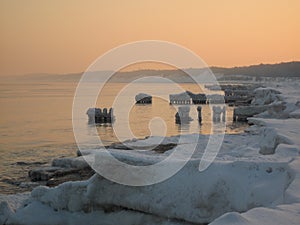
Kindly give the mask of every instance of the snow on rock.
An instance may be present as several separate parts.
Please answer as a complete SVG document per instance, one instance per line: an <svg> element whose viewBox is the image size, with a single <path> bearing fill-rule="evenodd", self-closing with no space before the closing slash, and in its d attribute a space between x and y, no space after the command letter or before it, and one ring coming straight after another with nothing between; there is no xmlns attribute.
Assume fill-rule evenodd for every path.
<svg viewBox="0 0 300 225"><path fill-rule="evenodd" d="M6 224L31 225L81 225L86 224L97 225L95 224L104 225L114 225L118 224L127 225L141 224L154 225L191 225L183 221L176 221L169 219L164 219L150 215L145 214L140 212L131 211L127 209L120 209L116 208L111 210L98 209L94 211L86 212L81 211L74 213L64 210L55 210L49 206L41 203L36 200L26 207L19 210L17 216L10 217Z"/></svg>
<svg viewBox="0 0 300 225"><path fill-rule="evenodd" d="M84 153L84 157L82 156L74 158L58 158L53 160L52 163L52 167L69 168L83 169L89 167L89 163L93 163L92 162L94 159L90 153L96 152L94 151L89 151L91 152L86 152Z"/></svg>
<svg viewBox="0 0 300 225"><path fill-rule="evenodd" d="M249 118L249 123L262 127L266 127L269 129L273 129L276 133L276 134L282 142L286 142L286 144L290 144L291 145L299 143L299 139L300 129L299 131L300 120L296 119L284 119L282 120L278 119L274 119L254 118Z"/></svg>
<svg viewBox="0 0 300 225"><path fill-rule="evenodd" d="M84 156L92 154L102 149L87 149L85 150L77 150L77 156L79 157L80 156ZM57 160L56 158L56 162L57 164Z"/></svg>
<svg viewBox="0 0 300 225"><path fill-rule="evenodd" d="M238 107L234 109L234 120L243 121L247 121L248 116L249 117L273 117L280 118L284 117L288 118L289 114L289 110L286 111L287 108L290 109L290 107L287 107L287 103L282 100L284 99L282 95L280 95L281 92L271 88L257 88L254 92L254 98L249 106L244 106Z"/></svg>
<svg viewBox="0 0 300 225"><path fill-rule="evenodd" d="M207 223L226 212L231 211L245 211L253 207L262 206L268 206L282 201L284 192L291 180L291 175L289 169L285 163L267 163L260 165L255 162L215 162L207 170L200 174L197 170L199 164L199 160L192 160L186 167L173 177L166 181L152 186L138 187L132 187L119 185L111 182L96 175L88 188L87 195L94 199L94 203L98 205L105 205L109 204L116 205L164 217L172 218L197 223ZM264 190L272 190L266 194ZM273 168L271 172L269 168Z"/></svg>
<svg viewBox="0 0 300 225"><path fill-rule="evenodd" d="M7 202L3 201L4 202L0 202L0 224L5 224L5 223L10 216L12 216L13 212L13 211L10 207Z"/></svg>
<svg viewBox="0 0 300 225"><path fill-rule="evenodd" d="M291 103L283 101L279 101L275 102L271 103L273 104L267 105L267 110L257 115L256 116L256 117L265 118L276 118L280 119L297 118L297 111L299 107L294 103Z"/></svg>
<svg viewBox="0 0 300 225"><path fill-rule="evenodd" d="M295 98L287 95L280 94L286 90L283 89L279 90L271 88L257 88L254 92L255 96L250 106L245 106L239 107L234 110L237 117L244 118L251 117L253 116L259 118L276 118L281 119L296 118L300 118L299 109L300 109L300 105L297 100L295 103Z"/></svg>
<svg viewBox="0 0 300 225"><path fill-rule="evenodd" d="M135 98L136 102L141 103L151 103L152 101L152 96L148 94L142 93L140 93L136 95Z"/></svg>
<svg viewBox="0 0 300 225"><path fill-rule="evenodd" d="M299 155L298 158L292 162L291 162L290 166L293 171L293 172L295 175L293 182L289 185L288 189L286 190L285 203L300 203L300 164ZM300 215L299 217L299 222L300 220Z"/></svg>
<svg viewBox="0 0 300 225"><path fill-rule="evenodd" d="M293 118L300 119L300 108L298 109L297 109L294 111L290 113L290 117Z"/></svg>
<svg viewBox="0 0 300 225"><path fill-rule="evenodd" d="M281 92L275 89L271 88L265 88L261 87L254 90L254 98L252 102L250 103L253 105L260 105L260 106L264 105L268 105L276 101L280 101L282 98L278 95L282 93Z"/></svg>
<svg viewBox="0 0 300 225"><path fill-rule="evenodd" d="M291 157L289 167L292 171L293 176L292 181L288 186L285 192L283 203L272 207L260 207L252 209L244 213L231 212L223 215L211 223L209 225L225 225L229 224L250 225L272 225L276 224L281 225L283 224L296 225L300 224L300 159L299 155L300 151L300 120L292 119L279 120L277 119L264 119L258 118L252 119L251 117L251 122L255 123L258 126L264 126L273 130L272 133L277 136L281 137L286 141L288 140L289 144L279 144L276 149L273 155L267 157L284 157L286 156ZM267 188L265 192L269 191Z"/></svg>
<svg viewBox="0 0 300 225"><path fill-rule="evenodd" d="M0 225L5 224L6 224L7 220L14 214L16 209L22 206L23 202L29 198L30 193L21 193L23 194L7 195L0 195Z"/></svg>
<svg viewBox="0 0 300 225"><path fill-rule="evenodd" d="M260 148L260 153L265 155L270 154L274 154L275 152L275 150L279 144L283 143L284 144L292 144L292 142L286 137L278 134L274 128L266 127L262 129L261 129Z"/></svg>
<svg viewBox="0 0 300 225"><path fill-rule="evenodd" d="M282 205L277 207L271 208L265 208L261 207L252 209L245 213L240 214L235 212L228 213L217 219L213 222L208 225L272 225L276 224L281 225L299 225L300 220L299 216L300 212L300 203L289 205Z"/></svg>
<svg viewBox="0 0 300 225"><path fill-rule="evenodd" d="M300 155L300 151L299 146L293 145L283 144L279 144L276 149L276 154L282 157L294 157L292 158L299 157Z"/></svg>
<svg viewBox="0 0 300 225"><path fill-rule="evenodd" d="M136 95L135 98L136 101L140 101L142 99L151 97L151 95L144 93L140 93Z"/></svg>

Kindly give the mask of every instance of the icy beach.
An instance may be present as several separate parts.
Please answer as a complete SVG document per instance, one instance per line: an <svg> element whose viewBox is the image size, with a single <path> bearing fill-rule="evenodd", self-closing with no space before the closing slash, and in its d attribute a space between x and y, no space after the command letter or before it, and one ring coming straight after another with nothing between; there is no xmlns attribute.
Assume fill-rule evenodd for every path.
<svg viewBox="0 0 300 225"><path fill-rule="evenodd" d="M87 181L66 182L54 188L42 186L37 187L30 193L11 195L0 195L0 224L29 224L33 225L86 224L98 224L102 225L115 224L131 225L136 224L209 224L213 225L236 224L253 225L300 224L300 122L300 91L298 83L284 83L257 89L251 107L265 107L265 111L248 119L250 126L243 134L226 134L221 148L216 158L208 168L200 173L198 167L208 141L208 136L201 134L193 134L181 136L167 137L160 143L162 137L150 137L145 139L129 141L126 145L138 150L125 150L116 145L108 151L118 159L132 165L147 165L159 162L177 150L181 153L170 164L178 164L191 146L196 145L196 150L191 159L180 171L170 178L160 183L146 186L127 186L115 183L95 174ZM92 165L97 163L97 159L105 156L101 150L81 151L81 156L74 158L60 158L53 161L51 166L69 169L83 169L89 166L87 161ZM159 152L146 149L150 146L154 146L158 143L174 148Z"/></svg>

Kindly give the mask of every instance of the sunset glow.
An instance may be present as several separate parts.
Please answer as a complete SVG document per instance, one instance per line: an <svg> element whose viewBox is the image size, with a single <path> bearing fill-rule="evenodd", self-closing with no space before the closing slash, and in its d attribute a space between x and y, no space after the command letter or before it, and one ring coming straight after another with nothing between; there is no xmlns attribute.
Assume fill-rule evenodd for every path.
<svg viewBox="0 0 300 225"><path fill-rule="evenodd" d="M67 73L84 71L97 57L114 47L128 42L153 39L168 41L183 45L196 53L209 65L230 67L232 66L300 60L300 25L300 1L296 0L280 1L262 0L247 1L233 0L225 1L209 0L196 0L180 1L176 0L152 1L100 1L96 0L84 1L73 0L57 1L39 1L29 0L25 1L9 0L1 0L0 5L0 75L35 73L39 72L52 73Z"/></svg>

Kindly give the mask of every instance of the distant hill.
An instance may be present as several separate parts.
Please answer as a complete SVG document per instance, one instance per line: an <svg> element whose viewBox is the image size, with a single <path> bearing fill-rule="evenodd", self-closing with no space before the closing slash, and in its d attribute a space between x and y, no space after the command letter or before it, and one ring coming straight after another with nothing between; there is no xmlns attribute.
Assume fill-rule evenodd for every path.
<svg viewBox="0 0 300 225"><path fill-rule="evenodd" d="M226 78L226 76L231 77L228 75L250 76L261 77L300 77L300 62L283 62L285 63L271 64L264 64L230 68L216 67L211 67L211 70L217 75L225 75L222 77ZM183 71L179 70L137 70L139 71L119 72L115 73L110 82L130 82L139 78L147 76L157 76L167 78L179 83L187 83L192 82L191 78L186 75ZM27 81L33 80L46 81L71 82L78 82L80 79L83 73L74 73L72 74L30 74L20 77L20 80ZM192 68L187 70L194 75L198 75L206 69L198 69ZM91 72L91 75L96 74L98 75L102 73L112 73L108 71L103 71L101 72ZM95 82L98 76L93 76L96 78Z"/></svg>
<svg viewBox="0 0 300 225"><path fill-rule="evenodd" d="M300 77L300 62L283 62L285 63L271 64L264 64L247 66L239 67L228 68L218 67L210 67L214 74L219 75L224 75L224 77L231 75L249 76L262 77ZM179 70L140 70L138 71L122 72L116 73L112 80L114 82L118 81L121 82L133 80L146 76L160 76L166 78L171 79L176 82L193 82L183 71ZM200 74L206 69L196 69L192 68L187 70L194 75Z"/></svg>
<svg viewBox="0 0 300 225"><path fill-rule="evenodd" d="M264 64L247 66L239 67L228 68L218 67L211 67L212 71L215 73L227 75L241 75L254 76L275 77L300 77L300 62L283 62L285 63L271 64Z"/></svg>

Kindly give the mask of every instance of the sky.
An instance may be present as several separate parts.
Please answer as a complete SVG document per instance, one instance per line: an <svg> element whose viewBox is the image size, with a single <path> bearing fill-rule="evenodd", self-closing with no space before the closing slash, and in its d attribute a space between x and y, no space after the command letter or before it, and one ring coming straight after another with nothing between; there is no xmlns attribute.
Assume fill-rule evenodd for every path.
<svg viewBox="0 0 300 225"><path fill-rule="evenodd" d="M129 42L144 40L160 40L173 42L191 50L201 57L208 65L229 67L265 63L276 63L284 61L300 61L300 55L300 0L181 0L153 0L149 1L141 0L40 0L0 0L0 75L36 73L71 73L84 71L97 58L111 49Z"/></svg>

